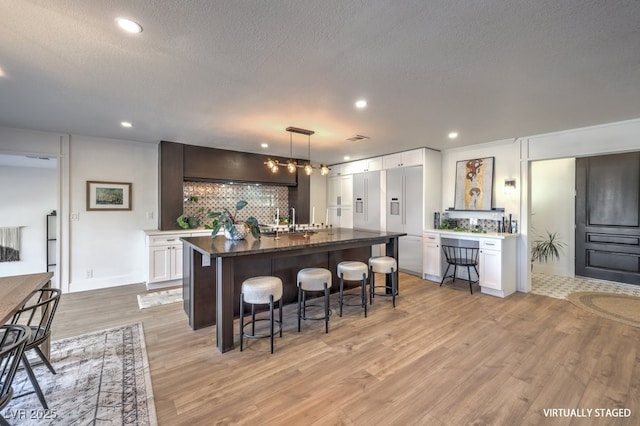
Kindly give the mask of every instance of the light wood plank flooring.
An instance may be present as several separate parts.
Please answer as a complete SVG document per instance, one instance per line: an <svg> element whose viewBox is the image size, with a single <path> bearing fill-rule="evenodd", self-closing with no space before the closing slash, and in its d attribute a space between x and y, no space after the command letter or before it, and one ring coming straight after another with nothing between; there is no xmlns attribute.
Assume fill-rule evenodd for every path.
<svg viewBox="0 0 640 426"><path fill-rule="evenodd" d="M143 284L64 295L54 323L53 339L139 321L143 321L159 425L260 424L315 425L351 424L360 425L485 425L545 424L562 425L640 425L640 329L604 319L582 310L565 301L532 294L516 294L504 300L470 291L464 283L438 288L438 284L401 273L401 295L394 311L389 298L376 298L366 320L358 307L347 307L341 319L334 308L329 334L324 333L322 321L304 321L302 332L297 334L294 305L285 307L284 337L276 339L275 353L271 356L267 339L251 341L243 353L238 349L221 355L214 346L215 329L190 330L181 302L139 311L135 295L145 291ZM630 418L591 418L545 417L544 409L569 409L630 408Z"/></svg>

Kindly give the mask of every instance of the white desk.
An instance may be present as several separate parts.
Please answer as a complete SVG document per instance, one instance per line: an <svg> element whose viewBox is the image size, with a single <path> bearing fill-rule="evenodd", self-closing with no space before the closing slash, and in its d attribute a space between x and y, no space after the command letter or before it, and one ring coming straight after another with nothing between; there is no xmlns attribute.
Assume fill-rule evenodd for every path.
<svg viewBox="0 0 640 426"><path fill-rule="evenodd" d="M482 293L500 297L506 297L516 291L516 255L517 247L516 242L518 234L500 233L481 233L459 232L447 230L428 230L423 232L423 278L440 283L446 262L441 250L442 240L449 240L456 245L476 247L480 248L478 261L479 279Z"/></svg>

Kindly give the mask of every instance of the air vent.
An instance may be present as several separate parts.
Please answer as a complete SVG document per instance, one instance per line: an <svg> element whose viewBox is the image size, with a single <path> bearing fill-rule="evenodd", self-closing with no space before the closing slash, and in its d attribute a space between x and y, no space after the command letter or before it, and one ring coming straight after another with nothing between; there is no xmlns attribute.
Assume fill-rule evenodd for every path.
<svg viewBox="0 0 640 426"><path fill-rule="evenodd" d="M346 139L347 141L356 142L370 139L370 137L362 135L356 135L352 137Z"/></svg>

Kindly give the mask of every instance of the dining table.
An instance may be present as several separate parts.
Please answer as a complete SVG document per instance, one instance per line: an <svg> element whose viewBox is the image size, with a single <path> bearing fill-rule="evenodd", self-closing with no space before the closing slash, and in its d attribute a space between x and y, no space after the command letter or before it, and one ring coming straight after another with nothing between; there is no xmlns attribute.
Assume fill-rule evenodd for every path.
<svg viewBox="0 0 640 426"><path fill-rule="evenodd" d="M25 303L30 299L34 292L42 288L47 288L51 287L51 279L53 276L53 272L39 273L20 275L0 277L0 325L5 324L10 321L14 314L23 307ZM40 346L43 353L49 360L50 357L50 342L48 338Z"/></svg>

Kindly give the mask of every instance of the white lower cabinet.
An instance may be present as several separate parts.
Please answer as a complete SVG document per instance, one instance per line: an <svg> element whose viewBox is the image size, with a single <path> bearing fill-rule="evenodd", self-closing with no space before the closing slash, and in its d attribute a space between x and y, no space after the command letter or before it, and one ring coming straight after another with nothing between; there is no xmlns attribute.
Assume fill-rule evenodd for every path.
<svg viewBox="0 0 640 426"><path fill-rule="evenodd" d="M168 285L178 285L178 282L172 283L183 278L183 244L180 238L185 237L210 235L210 231L190 231L168 233L160 231L145 231L146 235L147 263L147 288L150 284L165 283Z"/></svg>
<svg viewBox="0 0 640 426"><path fill-rule="evenodd" d="M442 278L441 265L441 261L442 253L440 245L440 235L435 233L423 233L423 279L439 282Z"/></svg>
<svg viewBox="0 0 640 426"><path fill-rule="evenodd" d="M482 293L488 294L500 297L506 297L516 291L516 238L506 238L504 239L483 239L479 240L479 255L478 259L479 275L479 282Z"/></svg>
<svg viewBox="0 0 640 426"><path fill-rule="evenodd" d="M148 282L151 283L181 279L182 277L182 252L183 254L182 244L169 245L151 246L149 249L149 273Z"/></svg>

